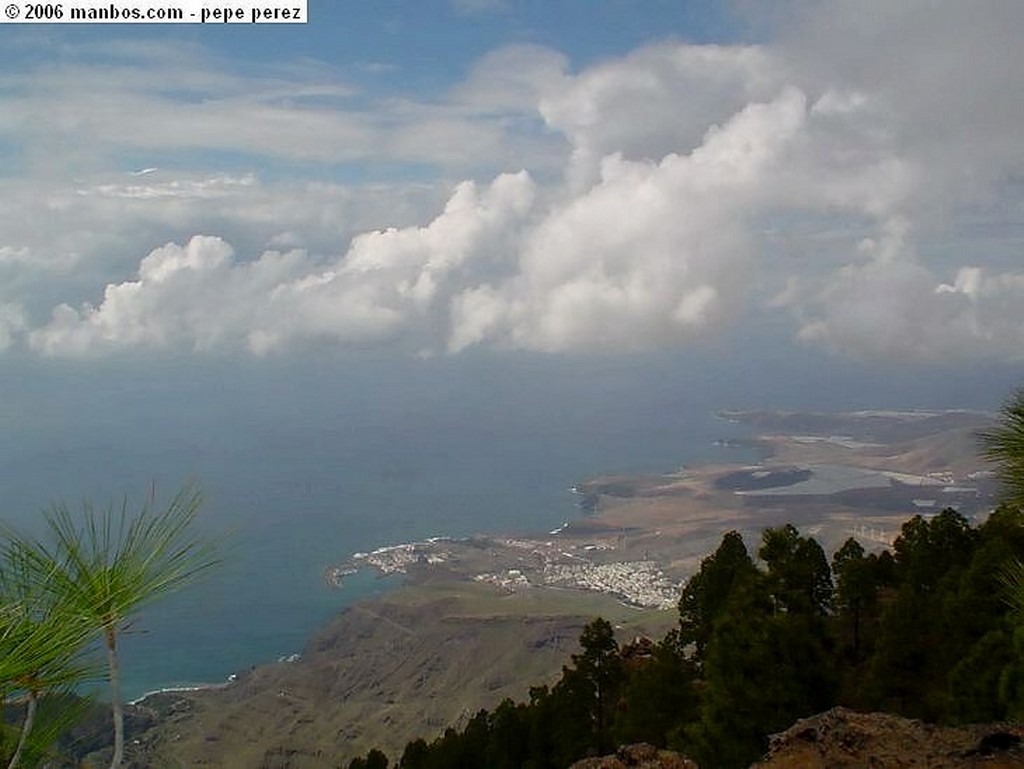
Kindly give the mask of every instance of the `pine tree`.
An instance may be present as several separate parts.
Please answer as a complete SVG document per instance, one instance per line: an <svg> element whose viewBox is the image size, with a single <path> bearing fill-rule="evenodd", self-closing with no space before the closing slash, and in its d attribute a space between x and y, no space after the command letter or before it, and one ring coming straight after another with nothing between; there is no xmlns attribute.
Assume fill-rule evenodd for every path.
<svg viewBox="0 0 1024 769"><path fill-rule="evenodd" d="M706 646L713 632L715 622L725 606L734 588L757 577L758 571L751 558L740 534L734 530L725 534L717 550L710 556L702 560L699 571L686 584L678 605L680 617L680 641L683 645L694 644L698 662L704 658Z"/></svg>
<svg viewBox="0 0 1024 769"><path fill-rule="evenodd" d="M80 521L64 506L57 507L44 516L54 542L25 541L25 549L32 567L55 600L91 625L99 634L105 647L114 725L114 749L110 769L120 769L124 754L124 727L119 645L120 635L126 623L143 607L192 580L215 564L214 546L195 537L192 530L201 499L196 488L186 488L176 495L163 511L154 509L152 500L134 515L125 500L118 512L111 507L98 511L90 505L84 505Z"/></svg>

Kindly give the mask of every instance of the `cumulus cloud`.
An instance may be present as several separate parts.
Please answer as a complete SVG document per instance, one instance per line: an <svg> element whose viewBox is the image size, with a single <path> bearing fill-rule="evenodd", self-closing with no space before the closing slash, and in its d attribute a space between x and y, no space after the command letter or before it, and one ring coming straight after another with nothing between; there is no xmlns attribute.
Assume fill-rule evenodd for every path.
<svg viewBox="0 0 1024 769"><path fill-rule="evenodd" d="M331 263L319 264L303 251L266 251L252 261L238 260L231 246L218 237L195 236L185 245L170 243L151 252L140 262L135 280L108 284L98 305L58 305L48 323L27 335L30 348L48 356L81 356L128 348L188 348L199 352L243 347L260 355L295 340L322 338L345 343L364 343L407 334L415 338L434 322L433 311L449 289L447 284L469 259L482 260L490 249L500 248L515 221L529 211L533 194L532 183L525 173L502 176L482 192L471 181L459 185L442 213L427 226L368 233L355 238L347 254Z"/></svg>
<svg viewBox="0 0 1024 769"><path fill-rule="evenodd" d="M703 144L689 155L670 154L657 164L609 156L602 164L599 182L584 194L554 207L528 237L513 276L499 284L472 288L458 297L453 308L455 323L449 348L456 350L491 339L506 345L553 352L594 349L609 350L643 349L705 334L733 312L744 292L750 251L743 224L761 185L805 119L804 99L798 91L788 90L772 103L749 105L721 128L711 131Z"/></svg>
<svg viewBox="0 0 1024 769"><path fill-rule="evenodd" d="M1024 56L1012 31L1024 24L1024 5L996 0L976 5L953 2L837 2L798 4L784 41L773 46L786 62L787 78L800 78L810 93L818 93L811 124L824 129L815 137L817 161L797 187L822 196L863 219L850 233L873 231L868 237L855 236L801 268L772 305L791 309L798 321L798 339L855 357L927 361L983 358L1021 361L1024 321L1021 305L1021 273L1005 266L1020 261L1020 243L1012 228L1022 201L1017 180L1024 171L1024 104L1011 74L1024 64Z"/></svg>
<svg viewBox="0 0 1024 769"><path fill-rule="evenodd" d="M183 247L172 243L154 250L140 262L137 280L107 285L99 306L85 305L76 309L64 303L55 308L49 324L27 335L31 348L45 355L79 356L129 347L157 348L186 345L198 351L207 350L238 336L238 314L247 315L256 310L263 294L287 275L290 267L302 257L301 253L281 254L270 252L251 264L235 264L231 247L220 238L196 236Z"/></svg>
<svg viewBox="0 0 1024 769"><path fill-rule="evenodd" d="M978 14L960 2L888 2L792 3L787 34L758 45L700 45L667 40L574 72L566 56L544 47L519 45L493 51L471 68L463 82L433 101L397 96L376 100L322 71L260 82L227 74L204 82L209 63L181 69L174 87L162 90L147 73L111 86L139 116L123 126L123 104L100 94L97 110L83 111L60 67L35 74L36 90L15 86L0 131L17 135L57 95L68 98L67 121L53 121L47 136L82 130L111 146L160 151L230 149L303 162L416 161L473 181L442 185L437 177L384 190L291 180L267 182L257 174L151 174L114 180L97 173L24 204L6 181L11 207L0 215L10 245L0 250L0 269L29 286L41 263L64 268L66 296L40 310L11 287L0 288L0 305L14 308L0 324L8 347L22 337L41 355L76 355L153 346L266 354L316 339L342 344L395 344L410 352L459 352L478 345L550 352L617 351L683 344L715 332L753 304L757 312L791 312L797 339L857 356L933 360L964 355L1020 360L1024 274L1011 267L1020 245L998 235L1023 207L1024 103L1014 78L1024 59L1013 33L1024 25L1024 4L992 1ZM970 237L958 223L967 215L992 222L986 241ZM182 105L171 94L174 88L207 97ZM139 260L143 233L150 244L173 241ZM53 216L70 226L43 237ZM938 246L956 231L961 250ZM297 125L305 142L283 141ZM196 128L182 140L181 119Z"/></svg>
<svg viewBox="0 0 1024 769"><path fill-rule="evenodd" d="M106 284L123 282L138 272L140 259L157 244L173 241L185 244L196 232L210 232L231 243L244 260L253 259L265 250L303 249L318 255L337 253L355 235L373 228L408 225L430 219L451 189L443 183L377 183L349 185L315 180L267 179L252 173L237 174L186 172L163 169L138 178L122 171L98 173L72 180L0 179L0 230L7 245L0 243L0 301L21 304L30 327L45 321L57 304L81 305L83 301L99 302Z"/></svg>
<svg viewBox="0 0 1024 769"><path fill-rule="evenodd" d="M527 173L500 176L483 191L471 182L460 183L441 214L427 226L366 233L355 238L345 257L329 269L291 281L275 288L270 297L271 313L250 341L250 348L257 352L267 351L294 339L312 336L345 341L401 336L421 351L430 351L446 327L445 309L454 290L514 248L514 239L533 203L534 185Z"/></svg>
<svg viewBox="0 0 1024 769"><path fill-rule="evenodd" d="M548 125L566 135L573 149L572 173L589 181L606 155L617 153L634 160L659 159L671 153L689 152L701 144L709 127L725 121L749 104L770 99L785 85L773 54L760 46L706 46L666 43L645 47L623 58L600 63L570 78L554 81L541 98L538 108Z"/></svg>
<svg viewBox="0 0 1024 769"><path fill-rule="evenodd" d="M801 92L789 88L771 102L748 105L722 126L709 131L704 143L688 155L670 154L656 164L609 156L602 164L599 182L583 195L568 194L537 206L535 184L526 172L500 176L485 190L470 182L459 184L441 214L426 226L371 232L356 236L345 256L316 270L305 255L268 252L251 262L236 262L229 246L217 238L193 238L186 246L168 245L149 254L139 265L137 280L108 285L98 306L58 306L48 324L29 335L31 347L48 355L77 355L117 347L185 345L200 351L240 343L255 353L265 353L296 339L324 338L351 344L400 337L420 349L457 351L480 343L550 352L646 348L704 334L728 317L747 288L743 277L750 254L744 219L758 202L765 179L776 169L806 120L806 103Z"/></svg>
<svg viewBox="0 0 1024 769"><path fill-rule="evenodd" d="M993 273L978 267L960 267L947 284L917 258L909 244L906 221L890 221L882 237L861 242L863 261L845 266L817 285L791 285L777 303L794 308L802 319L798 337L805 342L822 344L856 358L936 362L967 358L998 358L1011 361L1024 361L1024 272Z"/></svg>
<svg viewBox="0 0 1024 769"><path fill-rule="evenodd" d="M474 65L465 81L453 90L452 96L459 103L501 112L516 112L521 115L536 114L538 105L548 93L565 88L569 63L567 57L556 51L537 45L510 45L490 52Z"/></svg>
<svg viewBox="0 0 1024 769"><path fill-rule="evenodd" d="M816 93L839 88L866 94L878 105L873 130L887 133L894 153L927 169L929 183L916 190L915 214L947 215L950 204L972 200L987 190L989 184L1024 166L1024 137L1019 130L1024 114L1017 75L1024 66L1024 51L1018 43L1018 31L1024 23L1024 5L1013 0L984 0L978 3L920 0L892 3L881 0L818 0L808 3L793 3L797 10L788 19L781 40L773 46L786 61L787 77L798 78Z"/></svg>

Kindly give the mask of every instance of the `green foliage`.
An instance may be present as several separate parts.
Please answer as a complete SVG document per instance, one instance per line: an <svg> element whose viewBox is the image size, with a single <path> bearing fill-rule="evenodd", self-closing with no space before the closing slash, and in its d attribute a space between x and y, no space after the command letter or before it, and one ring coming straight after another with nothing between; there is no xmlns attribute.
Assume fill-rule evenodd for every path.
<svg viewBox="0 0 1024 769"><path fill-rule="evenodd" d="M613 628L604 618L597 618L585 627L580 638L581 652L572 656L572 665L564 667L561 679L549 690L539 690L533 693L545 721L534 725L532 738L537 745L546 744L553 752L553 758L556 766L571 762L573 757L602 752L610 747L611 724L624 675L624 670Z"/></svg>
<svg viewBox="0 0 1024 769"><path fill-rule="evenodd" d="M996 465L996 471L1003 487L1003 492L1006 502L1018 508L1024 507L1024 387L1013 394L1003 406L999 423L993 428L980 434L983 455Z"/></svg>
<svg viewBox="0 0 1024 769"><path fill-rule="evenodd" d="M1014 647L1011 635L1003 628L997 628L988 632L974 643L963 658L952 669L949 674L951 720L962 723L978 723L998 720L1013 715L1010 701L1002 687L1009 671L1016 668L1019 656Z"/></svg>
<svg viewBox="0 0 1024 769"><path fill-rule="evenodd" d="M39 557L39 567L48 574L51 590L74 606L105 633L116 631L126 619L149 603L189 582L217 563L213 545L194 536L191 531L201 500L197 489L187 488L177 494L163 510L154 509L152 500L136 513L131 513L126 500L118 511L111 507L99 511L86 503L77 518L62 504L45 515L54 545L38 543L35 550Z"/></svg>
<svg viewBox="0 0 1024 769"><path fill-rule="evenodd" d="M403 769L425 769L429 766L430 756L430 749L425 741L422 738L409 742L404 749L399 765Z"/></svg>
<svg viewBox="0 0 1024 769"><path fill-rule="evenodd" d="M764 568L753 562L740 535L730 531L685 586L679 605L680 626L659 642L620 647L609 624L598 618L581 634L581 648L554 685L531 688L529 703L502 703L495 711L478 713L461 732L451 729L432 743L410 742L399 765L404 769L485 766L501 769L556 769L626 742L642 741L687 752L704 767L746 767L763 753L768 735L802 717L841 704L955 723L1024 716L1024 549L1024 513L1004 505L977 528L953 510L906 522L892 552L868 553L854 540L846 540L829 561L818 543L791 525L765 530L758 553Z"/></svg>
<svg viewBox="0 0 1024 769"><path fill-rule="evenodd" d="M703 659L707 644L713 632L715 623L725 606L733 588L757 577L758 572L739 533L735 531L726 533L716 552L703 560L697 574L687 582L679 602L680 626L680 639L683 644L695 644L697 660Z"/></svg>
<svg viewBox="0 0 1024 769"><path fill-rule="evenodd" d="M92 670L83 659L83 650L96 630L64 596L52 593L47 587L48 575L38 575L34 568L34 554L27 545L10 534L0 557L0 695L5 703L15 697L21 704L21 725L16 738L6 739L2 754L7 766L34 765L42 758L53 739L52 728L66 722L61 713L52 708L53 700L66 688L87 678ZM71 714L73 709L67 708L64 713Z"/></svg>
<svg viewBox="0 0 1024 769"><path fill-rule="evenodd" d="M977 530L955 511L948 508L930 520L916 517L907 522L895 544L895 582L880 619L877 642L863 686L862 696L871 706L936 721L954 721L958 714L978 709L962 701L967 689L951 684L951 672L958 669L961 682L967 669L974 669L974 696L999 701L995 683L1002 673L994 670L984 674L976 665L996 666L998 660L979 658L976 649L990 632L1004 628L1008 606L1000 597L999 575L1024 545L1020 533L1012 534L1014 516L1005 511L994 515ZM979 690L984 681L989 681L984 691ZM954 691L959 692L960 701L954 699Z"/></svg>
<svg viewBox="0 0 1024 769"><path fill-rule="evenodd" d="M24 749L17 765L28 767L52 765L51 760L60 758L66 746L62 744L66 735L85 718L93 705L91 700L75 694L66 689L58 689L39 696L33 727L24 742Z"/></svg>
<svg viewBox="0 0 1024 769"><path fill-rule="evenodd" d="M675 744L682 739L679 733L683 725L697 718L696 667L686 655L679 641L679 631L672 631L654 646L650 658L626 662L620 698L613 722L613 736L616 744L629 744L641 742L658 745Z"/></svg>
<svg viewBox="0 0 1024 769"><path fill-rule="evenodd" d="M572 657L574 668L564 670L562 685L572 690L572 697L581 713L585 714L591 726L589 740L599 754L609 749L609 726L619 690L624 676L624 671L613 629L604 618L597 618L585 627L580 637L581 653Z"/></svg>
<svg viewBox="0 0 1024 769"><path fill-rule="evenodd" d="M953 508L947 508L929 521L917 515L902 526L901 532L893 547L898 579L901 584L921 595L934 592L940 589L942 580L955 579L963 567L969 562L978 532L970 527L969 522Z"/></svg>
<svg viewBox="0 0 1024 769"><path fill-rule="evenodd" d="M385 754L377 749L371 749L365 758L361 757L353 759L348 765L348 769L388 769L389 762Z"/></svg>
<svg viewBox="0 0 1024 769"><path fill-rule="evenodd" d="M782 527L765 530L758 554L768 567L768 576L777 605L786 611L812 613L823 617L830 612L833 590L832 575L824 551L814 539L801 537L794 526L788 524Z"/></svg>
<svg viewBox="0 0 1024 769"><path fill-rule="evenodd" d="M0 677L4 698L19 694L25 702L22 736L9 761L11 767L32 757L31 731L46 734L48 697L93 676L94 667L83 662L83 652L98 635L106 649L115 731L113 767L121 766L124 748L118 641L123 626L145 605L197 577L216 562L213 545L194 537L191 532L200 499L195 488L185 488L163 510L155 510L151 501L138 512L129 511L127 501L116 511L112 506L100 512L86 504L78 517L61 505L45 514L49 539L36 539L7 530L0 566Z"/></svg>
<svg viewBox="0 0 1024 769"><path fill-rule="evenodd" d="M124 748L123 705L120 692L120 663L118 640L124 624L138 611L153 600L186 584L216 564L213 545L195 537L191 531L200 503L198 489L186 488L177 494L163 510L155 509L152 500L136 513L130 513L126 499L118 512L110 506L101 512L85 504L78 519L63 505L47 513L46 520L54 545L37 544L33 550L39 557L39 573L48 575L47 586L99 630L106 648L115 733L112 769L122 766Z"/></svg>
<svg viewBox="0 0 1024 769"><path fill-rule="evenodd" d="M873 701L865 691L864 681L869 674L877 646L885 602L890 598L895 579L895 563L888 551L881 554L865 554L863 547L851 537L833 555L832 570L835 576L834 613L830 620L832 640L835 645L834 658L839 690L838 701L855 708L862 709L873 706Z"/></svg>

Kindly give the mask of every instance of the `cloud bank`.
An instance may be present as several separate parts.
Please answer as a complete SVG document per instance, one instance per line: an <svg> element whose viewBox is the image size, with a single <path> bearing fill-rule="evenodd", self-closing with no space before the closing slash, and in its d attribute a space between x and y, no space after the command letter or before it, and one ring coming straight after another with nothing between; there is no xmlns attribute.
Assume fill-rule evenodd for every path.
<svg viewBox="0 0 1024 769"><path fill-rule="evenodd" d="M179 72L179 88L215 89L216 99L187 108L182 117L197 127L185 140L168 111L174 101L151 94L152 73L138 74L134 110L156 115L104 140L114 147L239 149L299 163L374 158L382 162L423 162L477 179L450 184L442 200L443 175L418 186L397 184L374 197L372 185L265 181L256 173L89 183L78 197L49 195L45 201L70 224L61 240L27 237L0 248L0 269L11 278L0 294L0 349L22 344L40 355L81 357L135 349L242 350L260 356L306 344L389 345L417 354L458 353L476 346L560 353L629 351L687 344L758 313L790 315L795 340L857 357L931 361L969 358L1024 360L1024 273L1015 223L1023 211L1024 99L1013 81L1024 60L1011 30L1024 27L1024 5L995 2L969 14L962 3L879 4L873 15L861 3L797 4L788 34L771 44L722 46L661 42L573 73L560 53L534 46L513 46L487 55L445 99L431 104L399 99L356 109L356 88L307 76L295 100L276 96L282 85L272 81L255 97L234 77L200 83L193 70ZM140 257L130 246L161 231L170 241ZM25 115L44 107L45 91L13 98ZM88 111L87 131L121 119L107 108ZM41 301L63 289L88 298L98 276L106 286L91 299ZM83 221L104 216L116 236L98 238ZM50 88L60 93L68 84L49 73Z"/></svg>

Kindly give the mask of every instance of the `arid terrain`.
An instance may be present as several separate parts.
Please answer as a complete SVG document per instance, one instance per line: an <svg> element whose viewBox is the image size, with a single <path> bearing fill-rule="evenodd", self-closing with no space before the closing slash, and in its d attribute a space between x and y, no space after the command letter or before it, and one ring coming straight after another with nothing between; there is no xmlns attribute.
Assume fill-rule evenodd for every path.
<svg viewBox="0 0 1024 769"><path fill-rule="evenodd" d="M984 516L994 503L994 482L977 452L977 433L991 423L991 415L968 412L858 412L845 415L766 412L722 412L723 418L748 424L756 436L740 448L759 450L760 462L684 468L664 475L595 478L575 487L585 515L543 536L486 536L384 545L371 553L357 553L328 572L329 581L340 583L356 568L406 575L406 585L376 601L352 606L309 642L301 658L251 669L220 688L155 696L141 704L161 715L160 725L134 737L139 766L333 767L377 745L396 757L408 739L433 736L484 707L492 707L506 697L526 698L529 686L554 679L576 648L576 638L587 620L601 614L615 623L623 640L638 634L660 635L675 622L674 606L682 585L728 529L737 529L753 546L764 528L790 522L817 538L829 553L852 535L870 549L890 545L905 520L953 506L968 516Z"/></svg>

